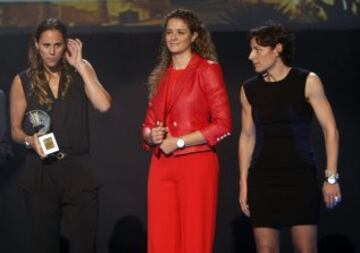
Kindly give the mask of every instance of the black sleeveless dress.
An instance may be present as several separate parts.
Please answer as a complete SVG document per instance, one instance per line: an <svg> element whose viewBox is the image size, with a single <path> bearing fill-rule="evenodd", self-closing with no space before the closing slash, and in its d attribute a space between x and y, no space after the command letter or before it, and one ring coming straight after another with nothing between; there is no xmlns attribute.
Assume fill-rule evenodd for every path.
<svg viewBox="0 0 360 253"><path fill-rule="evenodd" d="M313 113L312 108L305 98L305 83L309 72L298 68L292 68L288 74L282 81L267 83L260 74L244 83L245 94L252 108L252 115L256 130L256 142L248 175L248 199L251 215L251 220L254 227L277 227L297 225L318 224L318 218L320 198L320 192L316 177L316 172L310 135L311 133Z"/></svg>

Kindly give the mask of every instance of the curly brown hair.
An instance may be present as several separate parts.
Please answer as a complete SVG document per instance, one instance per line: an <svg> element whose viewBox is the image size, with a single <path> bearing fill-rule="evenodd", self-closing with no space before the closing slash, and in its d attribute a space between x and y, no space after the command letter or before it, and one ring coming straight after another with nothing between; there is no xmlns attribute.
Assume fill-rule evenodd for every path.
<svg viewBox="0 0 360 253"><path fill-rule="evenodd" d="M172 60L171 53L167 47L165 38L166 34L166 30L169 20L175 18L180 19L186 23L191 33L197 33L198 35L194 42L192 42L192 51L196 52L203 58L214 61L217 61L217 55L215 47L212 41L211 36L204 23L197 14L192 11L184 9L176 9L168 14L165 18L162 35L160 50L159 62L157 66L152 71L148 78L149 97L151 98L156 92L160 81L164 75Z"/></svg>
<svg viewBox="0 0 360 253"><path fill-rule="evenodd" d="M39 51L36 46L36 42L39 42L42 34L46 31L51 30L55 30L61 33L65 42L67 41L67 29L64 23L59 20L55 18L50 18L41 22L36 29L33 35L30 43L29 52L29 56L27 74L29 76L31 85L31 91L32 95L35 95L40 105L44 105L51 109L53 101L48 93L48 81L45 74L45 68L41 57ZM59 67L60 77L64 82L64 87L59 95L59 98L63 99L72 83L72 78L70 73L71 67L63 55L59 63Z"/></svg>

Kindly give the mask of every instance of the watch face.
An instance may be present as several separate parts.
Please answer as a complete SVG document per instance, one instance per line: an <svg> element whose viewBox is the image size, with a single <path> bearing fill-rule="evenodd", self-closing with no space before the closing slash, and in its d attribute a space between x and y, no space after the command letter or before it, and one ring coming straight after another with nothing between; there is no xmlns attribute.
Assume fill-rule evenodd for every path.
<svg viewBox="0 0 360 253"><path fill-rule="evenodd" d="M26 148L30 148L29 149L31 148L31 144L27 141L24 142Z"/></svg>
<svg viewBox="0 0 360 253"><path fill-rule="evenodd" d="M176 143L178 148L183 148L185 145L185 143L183 139L179 138L177 141L177 143Z"/></svg>
<svg viewBox="0 0 360 253"><path fill-rule="evenodd" d="M336 178L334 177L328 177L327 180L328 183L331 184L335 184L336 182Z"/></svg>

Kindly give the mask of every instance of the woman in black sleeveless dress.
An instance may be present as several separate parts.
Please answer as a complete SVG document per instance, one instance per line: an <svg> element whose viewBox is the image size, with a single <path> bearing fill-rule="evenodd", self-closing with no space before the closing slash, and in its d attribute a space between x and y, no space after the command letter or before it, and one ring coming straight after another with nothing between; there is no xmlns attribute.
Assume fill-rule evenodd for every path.
<svg viewBox="0 0 360 253"><path fill-rule="evenodd" d="M324 201L329 208L334 207L341 200L337 169L338 145L338 134L334 117L331 108L323 90L322 84L317 74L301 69L291 67L290 63L294 49L294 36L279 24L268 24L250 31L251 52L249 56L258 75L246 81L242 87L240 96L242 107L242 129L239 142L240 176L240 194L239 199L242 211L251 218L258 252L279 252L279 228L285 226L290 227L294 246L296 252L316 252L316 234L321 193L316 178L316 169L310 137L313 113L316 116L322 128L325 138L327 165L325 173L325 181L322 188Z"/></svg>
<svg viewBox="0 0 360 253"><path fill-rule="evenodd" d="M60 253L60 232L59 223L64 216L64 223L70 243L70 252L87 253L95 252L95 241L97 206L97 190L99 186L91 172L91 161L89 153L89 145L87 107L88 101L98 110L105 112L110 108L110 96L100 83L92 66L82 58L82 44L80 40L67 38L66 26L59 20L51 18L40 23L35 32L29 52L29 68L16 76L13 81L10 96L10 109L12 137L17 143L23 143L27 146L26 161L21 180L21 186L23 190L32 226L32 253ZM50 131L54 133L60 150L58 153L46 156L39 142L39 133L34 120L29 116L48 114L51 119L51 126Z"/></svg>

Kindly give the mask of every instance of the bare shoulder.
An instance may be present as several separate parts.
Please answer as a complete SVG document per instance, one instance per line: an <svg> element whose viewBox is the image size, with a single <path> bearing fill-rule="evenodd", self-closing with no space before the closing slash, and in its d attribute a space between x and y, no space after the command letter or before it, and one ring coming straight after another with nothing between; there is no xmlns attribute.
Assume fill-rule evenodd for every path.
<svg viewBox="0 0 360 253"><path fill-rule="evenodd" d="M320 82L321 84L321 80L320 78L316 73L312 72L310 72L306 80L307 83L315 83Z"/></svg>
<svg viewBox="0 0 360 253"><path fill-rule="evenodd" d="M21 79L19 75L18 73L14 78L11 85L10 94L10 98L12 94L16 96L24 96L24 92Z"/></svg>
<svg viewBox="0 0 360 253"><path fill-rule="evenodd" d="M306 89L305 87L306 93L307 95L311 95L313 93L322 93L323 91L323 86L322 82L320 78L316 73L312 72L310 72L306 80Z"/></svg>
<svg viewBox="0 0 360 253"><path fill-rule="evenodd" d="M323 84L320 78L316 73L312 72L310 72L306 80L305 94L307 98L311 100L312 99L319 98L317 99L324 98L325 98L325 93L324 89Z"/></svg>
<svg viewBox="0 0 360 253"><path fill-rule="evenodd" d="M16 89L21 88L22 84L21 79L18 73L13 79L12 83L11 87L12 85L12 89L14 88Z"/></svg>
<svg viewBox="0 0 360 253"><path fill-rule="evenodd" d="M240 94L240 101L243 107L244 106L250 106L250 104L247 98L244 86L244 85L245 84L241 85Z"/></svg>

